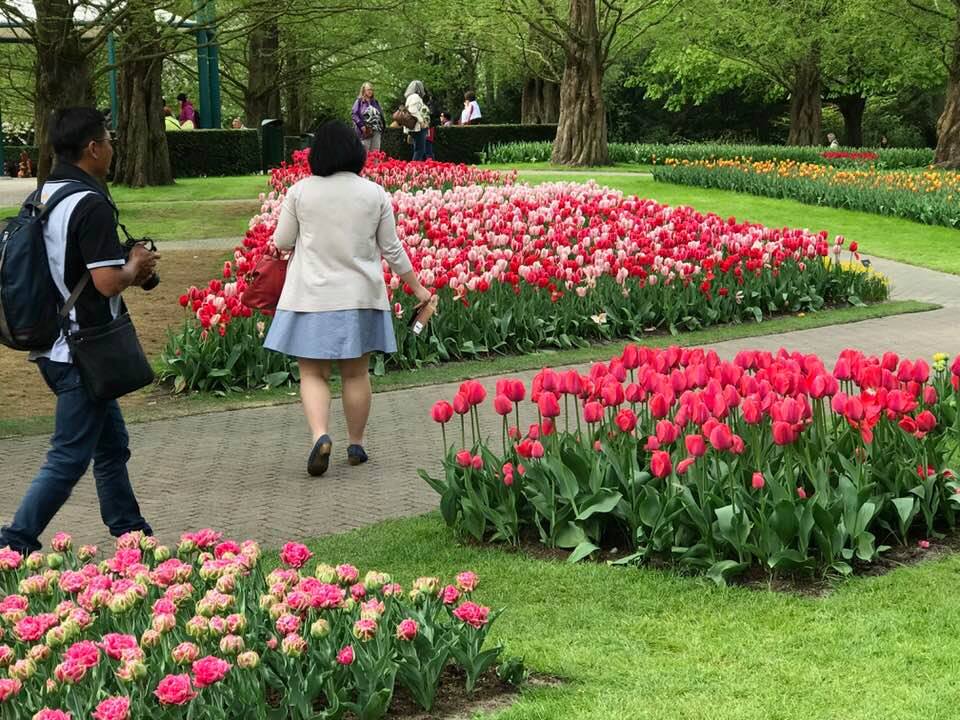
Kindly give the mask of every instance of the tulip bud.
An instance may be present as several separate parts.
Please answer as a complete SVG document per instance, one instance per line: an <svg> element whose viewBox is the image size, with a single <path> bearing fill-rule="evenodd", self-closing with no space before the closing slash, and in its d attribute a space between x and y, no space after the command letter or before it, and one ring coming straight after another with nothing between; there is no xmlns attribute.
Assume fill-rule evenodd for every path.
<svg viewBox="0 0 960 720"><path fill-rule="evenodd" d="M330 626L328 621L322 618L313 622L310 629L310 636L316 639L321 639L328 636L330 632Z"/></svg>
<svg viewBox="0 0 960 720"><path fill-rule="evenodd" d="M259 655L254 651L246 651L239 654L237 658L237 666L243 669L254 669L259 666L260 659Z"/></svg>

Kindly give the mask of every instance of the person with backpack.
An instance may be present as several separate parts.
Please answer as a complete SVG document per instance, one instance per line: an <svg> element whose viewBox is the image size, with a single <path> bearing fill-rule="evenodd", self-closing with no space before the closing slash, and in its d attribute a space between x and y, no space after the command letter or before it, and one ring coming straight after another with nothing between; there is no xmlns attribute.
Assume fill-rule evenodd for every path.
<svg viewBox="0 0 960 720"><path fill-rule="evenodd" d="M108 329L95 340L105 345L109 360L98 364L107 383L127 374L129 342L143 355L135 336L121 331L129 319L120 293L132 286L149 286L154 278L159 255L136 243L127 248L118 241L118 214L105 185L114 150L101 111L83 107L57 110L52 117L49 140L58 158L52 173L0 235L0 248L6 260L0 271L0 293L5 301L0 309L0 341L18 350L32 350L29 359L36 363L42 377L57 399L54 432L46 461L34 479L9 525L0 528L0 545L25 554L40 549L39 537L69 497L92 461L101 516L114 537L132 531L153 532L142 515L128 475L128 435L117 399L104 399L103 378L91 375L88 350L81 356L75 337L93 339L95 330Z"/></svg>
<svg viewBox="0 0 960 720"><path fill-rule="evenodd" d="M425 90L423 83L417 80L410 82L404 94L405 98L404 110L417 121L412 127L404 127L404 132L411 140L414 147L412 161L423 161L426 157L426 147L427 135L430 124L430 112L429 108L424 100Z"/></svg>

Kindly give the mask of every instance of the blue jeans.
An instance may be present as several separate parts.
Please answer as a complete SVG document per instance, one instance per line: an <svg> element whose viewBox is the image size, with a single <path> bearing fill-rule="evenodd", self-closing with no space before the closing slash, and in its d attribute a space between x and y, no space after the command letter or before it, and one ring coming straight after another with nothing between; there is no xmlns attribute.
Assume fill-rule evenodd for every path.
<svg viewBox="0 0 960 720"><path fill-rule="evenodd" d="M426 157L426 141L428 130L424 129L417 132L411 133L414 148L412 160L415 161L423 161Z"/></svg>
<svg viewBox="0 0 960 720"><path fill-rule="evenodd" d="M0 547L8 545L21 552L32 552L40 549L39 537L69 497L74 487L84 474L92 460L102 520L114 537L136 529L152 535L152 530L142 516L129 479L126 464L130 457L126 427L117 401L102 402L91 398L82 383L79 372L75 366L39 358L38 367L47 384L57 397L55 429L45 463L31 483L11 523L0 530Z"/></svg>

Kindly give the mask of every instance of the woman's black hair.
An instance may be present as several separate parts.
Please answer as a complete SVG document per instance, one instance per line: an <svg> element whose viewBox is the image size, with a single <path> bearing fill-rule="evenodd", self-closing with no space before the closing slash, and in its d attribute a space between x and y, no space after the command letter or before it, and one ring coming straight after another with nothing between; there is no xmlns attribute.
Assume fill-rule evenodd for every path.
<svg viewBox="0 0 960 720"><path fill-rule="evenodd" d="M80 160L86 147L93 141L103 140L108 133L102 112L92 107L63 108L54 112L51 118L49 133L49 140L59 161L74 164Z"/></svg>
<svg viewBox="0 0 960 720"><path fill-rule="evenodd" d="M344 171L359 174L365 165L367 154L365 148L354 130L341 121L333 120L324 123L317 128L310 146L309 164L312 174L325 177Z"/></svg>

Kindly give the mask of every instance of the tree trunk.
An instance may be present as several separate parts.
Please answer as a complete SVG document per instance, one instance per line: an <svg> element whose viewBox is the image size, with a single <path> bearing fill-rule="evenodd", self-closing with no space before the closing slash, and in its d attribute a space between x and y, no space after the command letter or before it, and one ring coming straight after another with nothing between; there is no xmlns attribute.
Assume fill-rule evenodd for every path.
<svg viewBox="0 0 960 720"><path fill-rule="evenodd" d="M821 98L822 86L818 52L813 50L797 67L791 94L791 121L787 144L807 146L820 144L822 102Z"/></svg>
<svg viewBox="0 0 960 720"><path fill-rule="evenodd" d="M281 117L281 99L277 81L280 76L280 49L278 24L275 18L256 23L248 38L246 59L248 72L248 81L244 96L245 123L247 127L258 128L262 120Z"/></svg>
<svg viewBox="0 0 960 720"><path fill-rule="evenodd" d="M128 7L130 14L119 29L118 46L119 69L118 76L117 158L114 174L114 182L133 187L169 185L173 180L166 137L162 98L162 71L164 48L152 10L147 4L131 3Z"/></svg>
<svg viewBox="0 0 960 720"><path fill-rule="evenodd" d="M859 148L863 146L863 119L868 99L857 94L840 97L836 102L837 107L844 119L844 144L849 147Z"/></svg>
<svg viewBox="0 0 960 720"><path fill-rule="evenodd" d="M558 84L552 81L534 77L526 78L522 91L521 108L521 124L549 124L557 122L559 115L560 96Z"/></svg>
<svg viewBox="0 0 960 720"><path fill-rule="evenodd" d="M551 159L552 163L568 165L608 165L607 130L605 108L602 92L603 71L601 42L595 0L570 0L569 23L572 32L565 49L565 66L560 91L560 108L558 128Z"/></svg>
<svg viewBox="0 0 960 720"><path fill-rule="evenodd" d="M309 79L311 75L311 69L302 67L296 51L288 47L284 54L284 74L288 77L296 78L287 83L284 93L285 99L283 113L286 128L285 133L289 135L300 135L307 131L309 123L310 94Z"/></svg>
<svg viewBox="0 0 960 720"><path fill-rule="evenodd" d="M937 143L934 159L934 165L946 169L960 169L960 13L959 11L954 29L954 35L951 62L949 70L944 109L937 123Z"/></svg>
<svg viewBox="0 0 960 720"><path fill-rule="evenodd" d="M53 165L53 150L48 140L50 116L55 109L79 106L94 106L95 98L91 76L90 62L83 46L81 35L73 21L74 5L70 0L36 0L33 4L36 12L36 65L34 118L36 140L39 147L39 158L37 170L38 187L45 181Z"/></svg>

